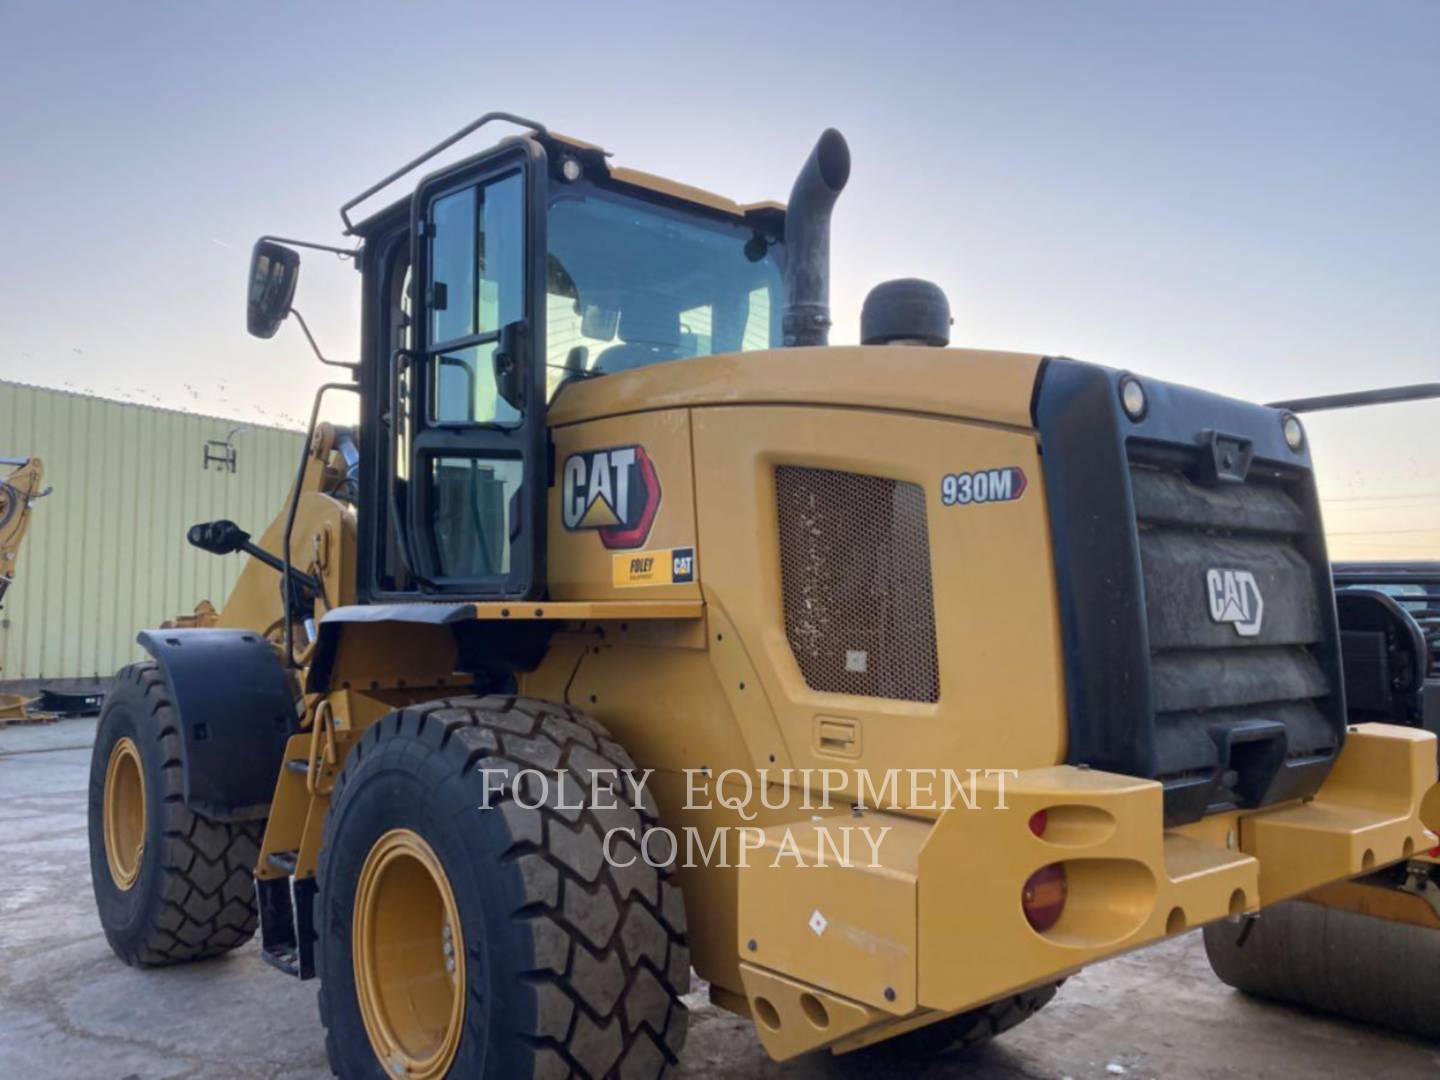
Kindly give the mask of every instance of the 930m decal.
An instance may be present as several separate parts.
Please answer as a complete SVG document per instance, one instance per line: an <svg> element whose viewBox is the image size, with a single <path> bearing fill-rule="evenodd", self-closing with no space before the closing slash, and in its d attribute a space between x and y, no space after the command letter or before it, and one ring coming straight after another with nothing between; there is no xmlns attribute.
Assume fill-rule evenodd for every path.
<svg viewBox="0 0 1440 1080"><path fill-rule="evenodd" d="M944 505L966 505L1019 500L1027 486L1027 479L1022 469L1016 466L1002 468L950 474L943 476L941 483L941 500Z"/></svg>

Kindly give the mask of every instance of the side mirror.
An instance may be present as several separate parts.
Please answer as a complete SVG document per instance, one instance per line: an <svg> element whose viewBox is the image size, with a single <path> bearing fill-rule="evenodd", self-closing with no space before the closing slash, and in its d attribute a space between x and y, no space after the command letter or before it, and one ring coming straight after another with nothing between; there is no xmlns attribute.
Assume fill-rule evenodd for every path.
<svg viewBox="0 0 1440 1080"><path fill-rule="evenodd" d="M234 553L243 550L245 544L251 536L230 520L217 520L217 521L192 525L187 531L187 541L192 545L209 553L219 555Z"/></svg>
<svg viewBox="0 0 1440 1080"><path fill-rule="evenodd" d="M493 364L496 388L499 396L517 411L523 413L525 409L525 366L521 363L522 337L525 325L523 321L515 321L506 324L500 331L500 336L493 354Z"/></svg>
<svg viewBox="0 0 1440 1080"><path fill-rule="evenodd" d="M247 326L250 334L263 339L272 338L281 323L290 313L297 282L300 259L298 252L272 241L261 239L254 245L250 266L247 301Z"/></svg>

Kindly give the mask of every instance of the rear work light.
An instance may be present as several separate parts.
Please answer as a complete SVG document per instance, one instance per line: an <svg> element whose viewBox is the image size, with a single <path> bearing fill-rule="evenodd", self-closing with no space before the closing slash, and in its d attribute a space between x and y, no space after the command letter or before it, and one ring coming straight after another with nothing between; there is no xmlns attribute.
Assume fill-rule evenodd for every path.
<svg viewBox="0 0 1440 1080"><path fill-rule="evenodd" d="M1067 896L1067 883L1065 867L1061 864L1055 863L1040 868L1027 879L1022 890L1022 910L1029 924L1035 931L1043 933L1054 926L1062 914ZM1035 836L1043 838L1048 824L1047 811L1041 810L1032 815L1028 823L1030 830Z"/></svg>

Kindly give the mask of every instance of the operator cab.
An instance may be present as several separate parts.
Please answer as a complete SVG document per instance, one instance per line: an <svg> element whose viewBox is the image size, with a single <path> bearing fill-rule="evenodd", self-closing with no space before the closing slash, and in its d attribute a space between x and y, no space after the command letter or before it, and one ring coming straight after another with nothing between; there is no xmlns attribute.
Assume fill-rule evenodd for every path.
<svg viewBox="0 0 1440 1080"><path fill-rule="evenodd" d="M539 598L544 593L546 504L553 468L546 418L548 403L574 383L672 361L783 345L785 209L774 203L743 206L706 192L607 164L605 151L511 116L494 115L530 130L422 179L411 196L356 224L347 215L354 206L476 127L476 123L346 205L341 216L363 245L353 254L363 277L362 361L354 373L361 399L360 593L362 600ZM251 276L249 321L253 334L269 337L290 309L299 262L295 251L266 239L257 245Z"/></svg>

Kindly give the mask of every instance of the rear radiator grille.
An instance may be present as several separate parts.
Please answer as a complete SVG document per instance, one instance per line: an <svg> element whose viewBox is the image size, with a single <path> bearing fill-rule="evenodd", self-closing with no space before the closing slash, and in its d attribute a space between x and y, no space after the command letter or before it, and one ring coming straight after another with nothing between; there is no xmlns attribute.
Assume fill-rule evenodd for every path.
<svg viewBox="0 0 1440 1080"><path fill-rule="evenodd" d="M1162 458L1146 460L1142 448L1131 445L1131 471L1151 662L1157 777L1167 783L1169 807L1180 821L1226 805L1254 806L1313 789L1339 744L1339 734L1327 715L1334 711L1331 675L1323 656L1327 597L1318 589L1316 572L1305 552L1305 538L1316 528L1284 480L1255 470L1246 482L1207 486L1190 479L1179 464ZM1240 634L1233 623L1216 621L1207 596L1208 572L1231 569L1247 571L1264 601L1248 634Z"/></svg>
<svg viewBox="0 0 1440 1080"><path fill-rule="evenodd" d="M783 598L787 639L808 687L817 691L881 698L927 702L938 701L939 683L931 568L924 490L918 485L870 475L806 467L779 466L776 475Z"/></svg>

